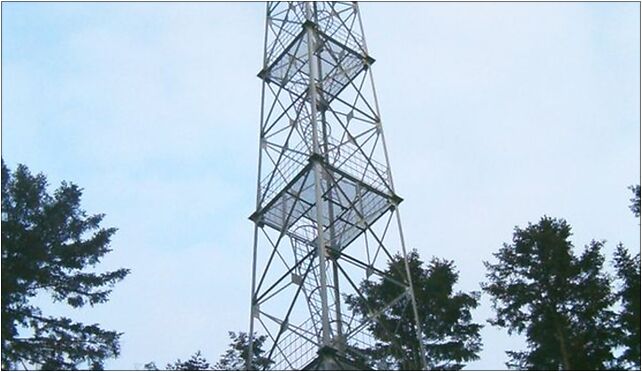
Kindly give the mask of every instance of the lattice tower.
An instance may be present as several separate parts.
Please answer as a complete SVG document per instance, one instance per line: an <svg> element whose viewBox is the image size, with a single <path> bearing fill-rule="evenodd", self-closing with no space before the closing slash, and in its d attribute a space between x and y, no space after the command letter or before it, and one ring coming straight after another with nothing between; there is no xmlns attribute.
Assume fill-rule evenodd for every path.
<svg viewBox="0 0 642 372"><path fill-rule="evenodd" d="M355 316L347 307L344 301L347 295L360 295L359 284L366 279L376 280L385 275L386 264L399 250L405 260L406 254L398 207L402 199L395 193L371 69L374 59L368 54L358 6L355 2L268 2L263 67L258 76L263 80L256 210L249 218L255 223L253 256L250 334L256 333L268 335L267 352L276 369L301 369L313 360L320 349L330 347L343 356L354 356L374 342L368 326L392 305L403 303L412 308L412 320L418 327L416 306L407 262L402 282L395 281L403 290L399 297L380 308L372 309L366 318Z"/></svg>

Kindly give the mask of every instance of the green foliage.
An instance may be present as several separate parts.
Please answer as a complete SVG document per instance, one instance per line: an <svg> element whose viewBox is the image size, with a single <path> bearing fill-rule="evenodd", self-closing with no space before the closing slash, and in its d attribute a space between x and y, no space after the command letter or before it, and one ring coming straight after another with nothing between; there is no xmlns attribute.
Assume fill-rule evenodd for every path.
<svg viewBox="0 0 642 372"><path fill-rule="evenodd" d="M628 188L633 192L634 196L630 200L632 204L629 207L636 217L640 217L640 210L641 206L640 201L640 185L633 185Z"/></svg>
<svg viewBox="0 0 642 372"><path fill-rule="evenodd" d="M622 309L617 317L617 322L620 333L620 346L624 346L624 351L618 361L621 366L634 369L639 371L641 365L640 320L640 293L641 289L640 284L641 275L640 264L640 255L639 253L632 257L620 242L614 256L614 264L619 282L619 286L616 294L621 305ZM640 185L629 186L635 197L629 200L633 203L629 207L636 217L640 217Z"/></svg>
<svg viewBox="0 0 642 372"><path fill-rule="evenodd" d="M245 370L247 357L249 348L249 340L247 334L243 332L237 334L233 332L229 332L229 336L232 341L229 345L229 349L223 354L218 362L213 366L202 356L199 350L188 360L184 362L179 359L176 362L167 364L165 370ZM253 354L251 370L264 370L269 368L274 363L264 356L263 345L266 339L266 336L255 337L253 347ZM149 362L142 367L146 370L159 370L154 362Z"/></svg>
<svg viewBox="0 0 642 372"><path fill-rule="evenodd" d="M616 294L622 306L622 311L618 314L617 321L621 336L621 345L624 346L624 351L619 360L622 366L638 370L640 369L640 352L641 346L640 321L641 317L640 310L640 293L641 289L640 282L641 275L640 268L640 253L632 257L621 243L617 248L614 259L617 276L621 283L618 291Z"/></svg>
<svg viewBox="0 0 642 372"><path fill-rule="evenodd" d="M39 366L44 369L74 369L84 362L90 369L102 369L104 359L115 357L119 354L119 333L102 329L97 325L84 325L67 318L46 316L30 301L40 293L49 293L55 302L64 302L75 308L106 302L114 284L124 278L130 270L124 269L103 273L83 271L98 264L103 256L108 253L110 240L116 229L99 227L104 215L88 215L80 207L82 190L75 185L64 182L51 196L46 192L47 180L43 174L32 175L25 165L19 165L12 175L2 160L2 369L12 369L28 365Z"/></svg>
<svg viewBox="0 0 642 372"><path fill-rule="evenodd" d="M229 332L229 336L232 341L229 345L229 349L224 353L214 367L216 370L242 370L246 369L247 359L249 348L249 338L247 333L241 332L238 335L233 332ZM267 336L255 336L253 341L251 365L250 370L264 370L269 368L273 363L273 361L263 356L265 352L262 348Z"/></svg>
<svg viewBox="0 0 642 372"><path fill-rule="evenodd" d="M507 329L509 334L515 332L526 335L528 349L524 351L508 351L510 359L506 366L522 369L546 370L573 369L593 370L614 367L612 349L617 343L617 334L614 322L615 315L611 308L616 298L611 292L611 280L603 271L604 258L600 252L604 243L592 241L578 258L573 253L573 247L569 239L572 230L565 220L543 217L537 225L529 224L526 229L515 228L512 244L506 244L494 255L498 262L494 264L485 262L488 282L482 284L483 289L491 296L496 315L489 323Z"/></svg>
<svg viewBox="0 0 642 372"><path fill-rule="evenodd" d="M478 353L481 349L480 324L472 323L471 310L478 306L479 293L454 292L453 288L459 277L452 262L433 258L426 269L417 252L413 250L407 257L415 293L420 321L422 330L428 368L440 370L458 370L464 367L466 362L478 359ZM378 341L374 347L363 350L365 355L371 356L371 365L388 369L414 370L421 369L421 354L410 300L397 302L377 318L376 322L369 329ZM363 317L367 316L372 309L380 309L404 295L405 288L397 283L405 283L405 264L402 256L396 255L385 272L385 276L391 279L382 279L377 282L366 280L359 286L363 297L349 296L347 302L353 311Z"/></svg>
<svg viewBox="0 0 642 372"><path fill-rule="evenodd" d="M186 371L208 370L212 369L208 361L202 356L200 351L198 351L193 355L192 355L188 361L182 362L179 358L176 362L167 364L166 370ZM152 362L145 365L145 368L151 367L156 368L155 364Z"/></svg>

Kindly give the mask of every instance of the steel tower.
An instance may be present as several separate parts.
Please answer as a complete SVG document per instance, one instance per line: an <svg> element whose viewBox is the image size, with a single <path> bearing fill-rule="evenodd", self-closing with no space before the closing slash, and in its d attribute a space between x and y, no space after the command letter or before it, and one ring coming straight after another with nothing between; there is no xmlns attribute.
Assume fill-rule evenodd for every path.
<svg viewBox="0 0 642 372"><path fill-rule="evenodd" d="M367 51L358 5L354 2L267 2L263 67L258 76L263 80L256 210L249 218L255 223L253 254L250 335L254 332L268 335L267 351L275 369L291 369L312 368L311 363L326 349L344 360L353 360L359 354L358 350L373 343L368 326L391 306L403 302L412 308L413 320L418 330L418 316L407 261L400 286L402 295L383 307L372 309L366 319L353 315L344 302L346 295L360 296L359 285L363 280L385 276L386 264L399 249L405 260L406 254L398 207L402 199L395 193L371 69L374 60ZM332 368L321 361L315 368Z"/></svg>

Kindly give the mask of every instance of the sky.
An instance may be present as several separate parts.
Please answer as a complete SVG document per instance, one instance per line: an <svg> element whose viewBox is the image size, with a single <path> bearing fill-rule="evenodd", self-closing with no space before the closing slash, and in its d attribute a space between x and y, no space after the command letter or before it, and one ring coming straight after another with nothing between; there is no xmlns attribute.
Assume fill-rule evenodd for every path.
<svg viewBox="0 0 642 372"><path fill-rule="evenodd" d="M47 175L52 191L65 179L84 188L82 206L90 213L106 213L103 225L117 227L110 252L96 269L130 268L133 272L116 287L108 303L74 311L42 301L43 309L123 332L120 358L106 362L109 369L135 369L152 360L160 366L200 350L207 359L215 362L228 346L227 332L248 330L253 223L248 220L255 203L261 82L256 76L262 63L265 9L264 3L2 3L2 157L12 170L19 162ZM426 259L433 256L454 260L460 275L458 291L478 291L485 274L483 262L512 238L513 229L546 216L565 218L572 227L572 241L578 251L593 239L607 241L604 252L609 262L619 241L634 252L640 250L640 226L628 208L631 193L626 187L640 182L640 3L435 3L361 3L360 8L369 51L376 60L373 71L396 190L404 199L401 211L406 244ZM481 360L468 364L467 369L504 369L505 351L525 346L523 338L485 323L493 314L488 296L482 294L481 305L472 313L475 321L484 324Z"/></svg>

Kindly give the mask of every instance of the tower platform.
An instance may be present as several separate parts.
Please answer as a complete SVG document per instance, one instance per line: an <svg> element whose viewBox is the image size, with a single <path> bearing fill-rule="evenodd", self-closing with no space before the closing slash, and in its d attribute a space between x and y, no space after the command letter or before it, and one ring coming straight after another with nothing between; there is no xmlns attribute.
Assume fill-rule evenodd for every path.
<svg viewBox="0 0 642 372"><path fill-rule="evenodd" d="M309 156L307 162L278 193L271 196L262 207L251 215L250 219L260 225L266 225L278 231L283 231L289 236L312 246L316 246L315 228L305 229L305 226L316 226L317 222L314 175L313 165L316 161L322 165L322 196L323 200L321 225L330 235L326 237L326 244L332 248L341 251L391 208L395 208L402 200L399 196L395 195L381 178L387 173L382 169L377 169L373 162L358 164L356 156L342 161L335 160L332 165L327 158L314 154Z"/></svg>

